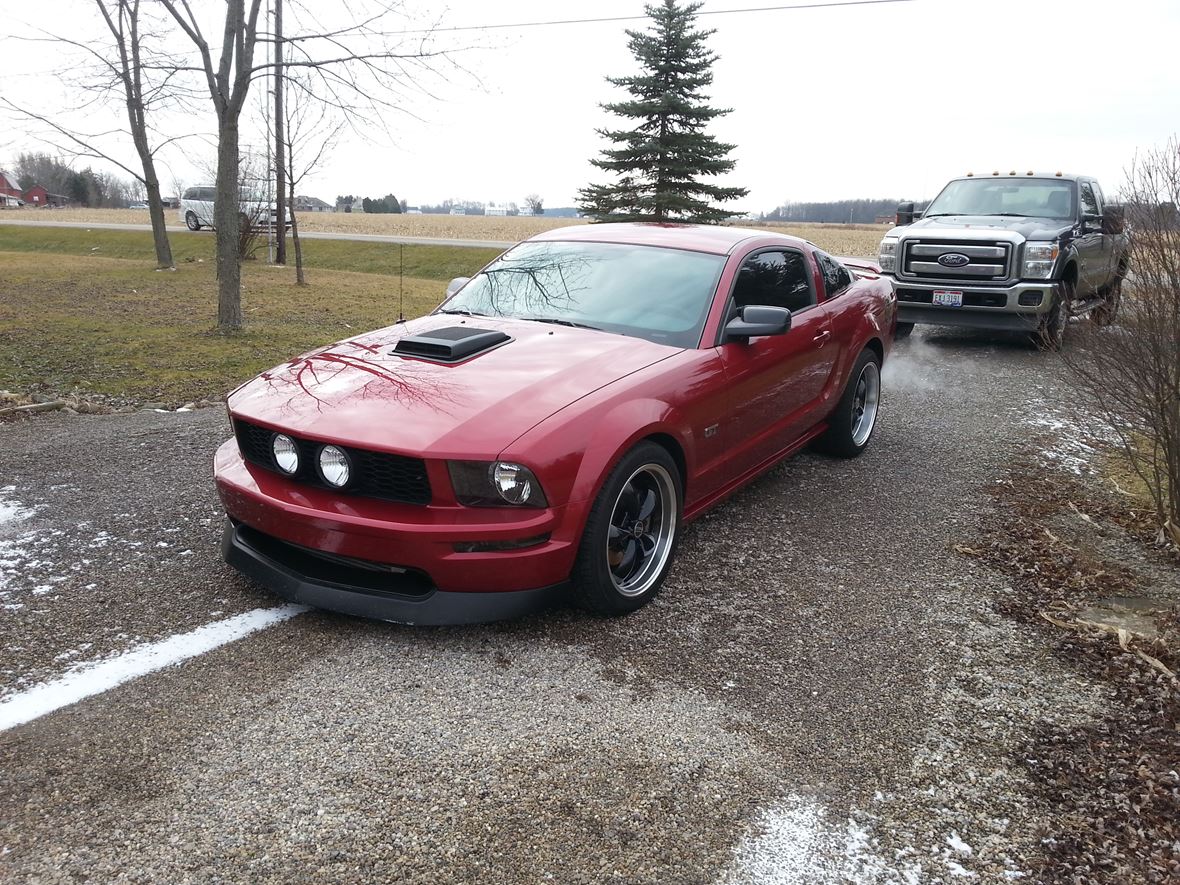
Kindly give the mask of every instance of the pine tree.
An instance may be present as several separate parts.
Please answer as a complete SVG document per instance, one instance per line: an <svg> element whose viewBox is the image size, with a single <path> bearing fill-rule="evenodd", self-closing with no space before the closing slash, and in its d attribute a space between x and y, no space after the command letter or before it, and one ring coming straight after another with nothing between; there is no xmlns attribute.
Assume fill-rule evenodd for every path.
<svg viewBox="0 0 1180 885"><path fill-rule="evenodd" d="M631 130L597 130L616 147L603 149L601 158L590 161L596 167L619 176L614 184L593 184L579 192L579 210L602 221L672 221L702 223L718 223L739 214L713 204L746 196L748 189L722 186L699 180L731 171L736 161L727 158L734 145L720 142L704 131L710 120L730 113L730 109L711 108L702 90L713 82L711 67L717 57L704 43L714 30L700 31L693 27L700 1L681 5L675 0L644 6L654 25L645 32L628 30L629 48L643 69L640 75L608 79L609 84L629 90L632 99L603 105L604 109L636 123Z"/></svg>

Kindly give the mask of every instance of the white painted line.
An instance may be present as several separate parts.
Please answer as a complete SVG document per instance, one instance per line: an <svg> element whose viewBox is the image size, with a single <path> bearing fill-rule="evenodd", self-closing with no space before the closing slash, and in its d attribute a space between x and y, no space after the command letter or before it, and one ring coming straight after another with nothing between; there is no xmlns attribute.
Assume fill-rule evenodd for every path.
<svg viewBox="0 0 1180 885"><path fill-rule="evenodd" d="M63 676L0 700L0 732L28 722L59 709L147 674L177 664L307 611L305 606L289 604L278 607L254 610L205 625L189 632L138 646L112 658L77 665Z"/></svg>

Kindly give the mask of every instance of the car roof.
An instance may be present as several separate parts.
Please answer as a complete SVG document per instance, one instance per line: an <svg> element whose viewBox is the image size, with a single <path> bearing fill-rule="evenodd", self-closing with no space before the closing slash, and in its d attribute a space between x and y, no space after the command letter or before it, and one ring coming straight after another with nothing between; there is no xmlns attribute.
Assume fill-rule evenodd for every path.
<svg viewBox="0 0 1180 885"><path fill-rule="evenodd" d="M722 255L730 253L738 245L754 238L764 238L799 246L807 244L805 240L772 231L725 226L639 222L635 223L598 223L574 225L549 230L531 237L528 241L566 241L628 244L675 248Z"/></svg>
<svg viewBox="0 0 1180 885"><path fill-rule="evenodd" d="M1092 177L1070 173L1056 172L1019 172L1014 174L1010 172L988 172L986 173L969 173L954 180L966 180L974 178L983 179L1051 179L1069 181L1076 181L1080 179L1088 179Z"/></svg>

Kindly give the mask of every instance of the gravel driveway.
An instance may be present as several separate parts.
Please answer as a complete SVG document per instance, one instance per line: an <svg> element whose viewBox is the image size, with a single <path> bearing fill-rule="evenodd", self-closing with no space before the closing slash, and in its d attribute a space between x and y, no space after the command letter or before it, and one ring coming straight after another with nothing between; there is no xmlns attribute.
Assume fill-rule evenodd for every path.
<svg viewBox="0 0 1180 885"><path fill-rule="evenodd" d="M1104 698L994 611L1005 579L952 547L975 536L994 511L986 489L1013 459L1036 460L1061 389L1058 361L1019 343L949 332L921 333L898 346L886 373L882 420L869 453L850 463L804 454L780 466L688 529L671 579L657 602L624 620L601 620L563 608L509 624L451 629L408 628L310 612L0 733L0 880L40 882L673 882L712 883L1009 881L1030 870L1034 823L1044 813L1027 791L1015 757L1035 722L1080 720ZM220 513L210 478L212 450L229 432L222 410L99 417L54 415L0 426L0 701L96 659L280 602L237 576L218 559Z"/></svg>

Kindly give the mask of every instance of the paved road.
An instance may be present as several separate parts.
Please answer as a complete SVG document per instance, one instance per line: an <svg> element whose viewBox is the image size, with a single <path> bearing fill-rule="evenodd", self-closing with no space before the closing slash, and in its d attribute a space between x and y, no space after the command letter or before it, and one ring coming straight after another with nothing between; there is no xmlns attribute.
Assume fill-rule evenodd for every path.
<svg viewBox="0 0 1180 885"><path fill-rule="evenodd" d="M973 872L983 883L1028 870L1041 808L1026 795L1015 759L1037 721L1082 714L1094 698L993 611L1003 579L950 549L993 515L987 491L1010 457L1035 458L1030 421L1052 410L1059 371L1054 359L1014 342L921 333L901 345L887 373L883 416L872 448L854 463L805 454L787 462L689 528L666 591L653 605L626 619L602 620L562 608L510 624L450 629L405 628L312 611L0 733L0 881L41 882L844 882L929 881ZM280 602L219 564L220 514L209 477L212 450L229 433L223 412L214 410L98 417L56 415L0 426L0 702L60 675L76 662L97 660Z"/></svg>
<svg viewBox="0 0 1180 885"><path fill-rule="evenodd" d="M309 231L300 233L301 238L313 239L367 241L373 242L480 248L505 249L515 245L517 241L505 241L435 238ZM12 220L2 218L0 224L21 226L144 231L151 231L150 224L91 223L87 222ZM182 227L170 228L170 234L210 236L210 232L191 232Z"/></svg>

